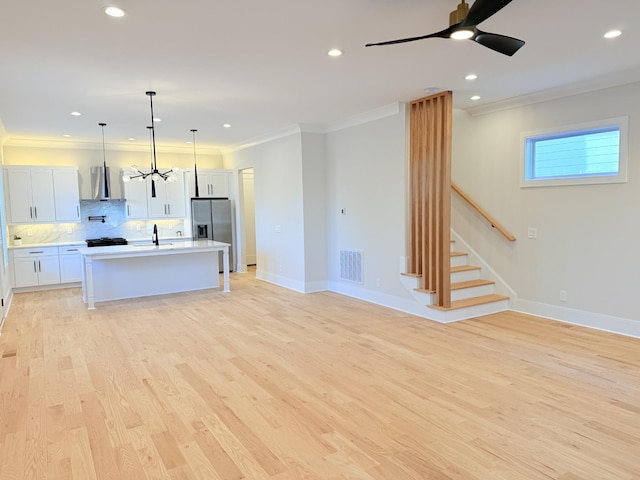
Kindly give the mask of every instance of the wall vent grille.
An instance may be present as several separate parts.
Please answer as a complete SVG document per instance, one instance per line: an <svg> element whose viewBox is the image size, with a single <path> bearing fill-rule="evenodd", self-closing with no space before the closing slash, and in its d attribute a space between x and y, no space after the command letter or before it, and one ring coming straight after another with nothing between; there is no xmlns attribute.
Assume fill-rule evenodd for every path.
<svg viewBox="0 0 640 480"><path fill-rule="evenodd" d="M340 279L362 284L363 282L363 272L362 251L358 250L345 250L343 248L340 252Z"/></svg>

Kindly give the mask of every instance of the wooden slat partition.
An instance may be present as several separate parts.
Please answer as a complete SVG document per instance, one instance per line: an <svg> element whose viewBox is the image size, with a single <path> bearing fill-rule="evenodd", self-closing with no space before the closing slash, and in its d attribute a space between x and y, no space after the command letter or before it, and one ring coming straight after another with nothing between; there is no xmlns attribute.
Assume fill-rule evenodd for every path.
<svg viewBox="0 0 640 480"><path fill-rule="evenodd" d="M410 178L411 232L409 273L422 275L423 288L436 293L436 305L447 308L451 303L449 248L450 250L451 188L451 148L452 114L452 93L447 91L413 101L410 105Z"/></svg>

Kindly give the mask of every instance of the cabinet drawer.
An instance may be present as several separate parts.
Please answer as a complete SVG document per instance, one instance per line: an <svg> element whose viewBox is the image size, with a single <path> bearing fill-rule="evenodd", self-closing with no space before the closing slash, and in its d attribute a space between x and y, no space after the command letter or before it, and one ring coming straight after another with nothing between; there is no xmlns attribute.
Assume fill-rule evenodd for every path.
<svg viewBox="0 0 640 480"><path fill-rule="evenodd" d="M42 256L58 256L58 247L35 247L33 248L23 248L13 249L13 257L16 258L39 257Z"/></svg>
<svg viewBox="0 0 640 480"><path fill-rule="evenodd" d="M59 255L79 255L78 250L83 247L79 246L70 246L66 247L58 247L58 251Z"/></svg>

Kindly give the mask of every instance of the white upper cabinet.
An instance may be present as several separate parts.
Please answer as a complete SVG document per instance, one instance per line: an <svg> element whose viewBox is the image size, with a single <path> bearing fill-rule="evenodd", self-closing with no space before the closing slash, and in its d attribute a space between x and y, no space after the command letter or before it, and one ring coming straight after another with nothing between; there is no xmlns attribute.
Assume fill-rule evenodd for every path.
<svg viewBox="0 0 640 480"><path fill-rule="evenodd" d="M221 198L229 198L229 171L211 170L198 170L198 188L200 197ZM191 197L195 197L195 185L189 185ZM194 184L194 175L191 171L191 183Z"/></svg>
<svg viewBox="0 0 640 480"><path fill-rule="evenodd" d="M133 219L185 218L186 214L185 186L183 173L179 171L176 175L177 180L171 183L167 183L162 180L155 182L156 197L152 197L152 187L150 178L141 183L135 179L129 182L124 183L124 193L127 205L127 218Z"/></svg>
<svg viewBox="0 0 640 480"><path fill-rule="evenodd" d="M155 198L151 196L151 182L148 182L147 193L148 191L148 212L149 218L183 218L186 216L184 175L179 171L176 176L177 180L171 183L165 182L161 180L155 183L156 194Z"/></svg>
<svg viewBox="0 0 640 480"><path fill-rule="evenodd" d="M55 208L55 216L57 221L79 222L81 220L80 216L79 201L79 185L78 172L76 168L53 168L53 177Z"/></svg>
<svg viewBox="0 0 640 480"><path fill-rule="evenodd" d="M8 223L43 223L79 221L79 190L77 169L65 167L10 167L4 167L5 195L8 217ZM60 182L56 190L56 181Z"/></svg>
<svg viewBox="0 0 640 480"><path fill-rule="evenodd" d="M127 217L130 219L144 219L148 218L147 193L147 181L140 182L136 179L123 183L123 187L124 197L126 201L126 207Z"/></svg>

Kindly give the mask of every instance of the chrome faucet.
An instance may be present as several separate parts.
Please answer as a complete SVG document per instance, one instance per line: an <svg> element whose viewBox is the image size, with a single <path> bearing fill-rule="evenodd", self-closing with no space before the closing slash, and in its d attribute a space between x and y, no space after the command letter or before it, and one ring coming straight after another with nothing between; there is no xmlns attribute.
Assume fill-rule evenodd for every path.
<svg viewBox="0 0 640 480"><path fill-rule="evenodd" d="M153 228L152 243L157 246L159 246L159 242L157 228L157 224L154 224Z"/></svg>

